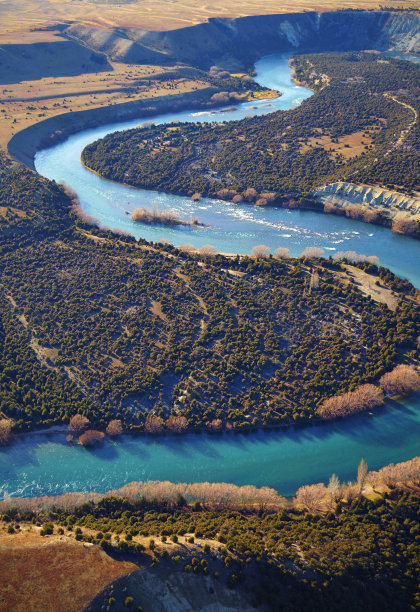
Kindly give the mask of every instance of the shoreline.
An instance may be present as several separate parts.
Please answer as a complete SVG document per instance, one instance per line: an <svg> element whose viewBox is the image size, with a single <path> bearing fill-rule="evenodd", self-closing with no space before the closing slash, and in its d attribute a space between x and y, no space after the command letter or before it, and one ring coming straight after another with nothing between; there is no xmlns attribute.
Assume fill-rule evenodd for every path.
<svg viewBox="0 0 420 612"><path fill-rule="evenodd" d="M265 426L251 426L243 430L223 428L219 430L211 430L204 428L188 428L181 432L175 432L168 430L156 433L150 433L144 430L126 430L119 436L107 436L93 447L99 446L108 440L114 440L124 436L130 436L135 438L144 437L154 439L161 439L167 437L172 439L180 438L186 435L201 435L218 436L226 434L230 435L247 434L283 429L295 428L299 429L336 422L344 421L350 418L360 416L364 414L368 416L374 416L377 409L385 408L390 402L394 402L406 399L420 392L420 387L402 395L386 396L381 405L373 409L366 409L343 416L337 416L333 418L326 418L316 417L301 423L275 423ZM63 423L50 426L45 429L41 428L13 433L9 441L4 445L0 447L0 451L16 438L22 438L26 436L39 435L48 435L69 434L68 424ZM67 446L77 444L77 442L66 442ZM236 257L236 253L232 256Z"/></svg>
<svg viewBox="0 0 420 612"><path fill-rule="evenodd" d="M216 108L221 105L210 103L211 96L219 90L213 87L203 89L184 93L139 100L98 108L75 112L69 112L54 116L34 124L16 133L9 141L7 147L7 152L12 159L23 164L31 170L36 171L34 163L36 153L40 150L52 147L75 133L110 123L117 123L153 115L192 109L211 108Z"/></svg>

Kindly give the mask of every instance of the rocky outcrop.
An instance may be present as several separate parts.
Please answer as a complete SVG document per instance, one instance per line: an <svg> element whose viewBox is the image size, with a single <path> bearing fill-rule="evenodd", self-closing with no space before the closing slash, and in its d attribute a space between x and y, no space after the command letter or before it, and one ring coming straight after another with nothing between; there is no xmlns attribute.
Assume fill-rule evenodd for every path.
<svg viewBox="0 0 420 612"><path fill-rule="evenodd" d="M420 219L420 197L409 196L398 192L367 185L360 185L344 182L337 182L325 186L315 191L311 194L316 200L332 204L336 207L345 209L351 204L357 204L367 208L381 213L389 219L394 219L397 215L416 219Z"/></svg>
<svg viewBox="0 0 420 612"><path fill-rule="evenodd" d="M206 23L170 31L161 32L132 28L104 31L74 24L64 31L67 35L93 49L104 53L112 59L127 62L144 62L162 64L181 62L207 69L214 63L221 63L226 65L248 67L259 57L268 53L286 51L323 51L373 49L384 50L393 49L403 52L420 52L420 15L415 13L359 11L355 10L319 13L311 12L288 14L256 16L232 19L212 18Z"/></svg>

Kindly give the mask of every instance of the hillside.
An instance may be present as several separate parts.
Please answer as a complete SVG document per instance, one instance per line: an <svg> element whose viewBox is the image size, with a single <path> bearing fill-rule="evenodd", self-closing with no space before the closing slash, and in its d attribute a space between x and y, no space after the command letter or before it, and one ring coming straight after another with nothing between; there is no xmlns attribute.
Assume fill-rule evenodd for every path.
<svg viewBox="0 0 420 612"><path fill-rule="evenodd" d="M393 49L409 52L419 52L420 14L407 8L407 12L349 10L331 11L320 11L319 4L313 11L293 12L299 9L296 5L288 12L277 4L271 13L285 12L289 14L261 14L230 19L221 17L220 13L210 17L207 22L191 26L162 31L160 27L147 30L135 25L105 30L94 25L90 27L79 23L70 26L63 32L73 39L81 41L93 50L102 52L112 59L130 63L154 61L161 65L171 61L185 63L207 69L213 64L234 68L249 69L261 55L283 52L334 51L369 49ZM344 8L342 2L338 8Z"/></svg>
<svg viewBox="0 0 420 612"><path fill-rule="evenodd" d="M24 576L30 574L36 591L44 586L43 609L50 610L52 602L61 601L69 610L79 609L72 600L66 605L70 594L67 581L57 590L64 562L80 588L76 600L79 605L88 594L97 595L86 609L92 612L108 607L120 611L131 607L146 612L182 610L258 610L262 612L285 609L298 612L305 608L344 612L362 608L368 612L406 612L414 608L417 595L417 547L412 539L418 528L419 494L414 485L407 490L392 489L369 500L359 496L339 503L331 502L331 511L324 512L293 509L248 511L234 511L228 508L212 512L197 502L191 506L182 498L174 503L112 497L66 510L55 507L51 511L7 510L1 516L0 547L7 538L6 559L14 562L28 552L27 541L32 541L33 557L27 556L23 577L17 580L16 567L10 562L1 573L8 584L12 584L21 598L27 594L28 583ZM0 597L10 605L16 602L14 589L0 588ZM117 574L128 575L104 587L104 582ZM44 565L33 564L50 559L47 581ZM79 580L74 574L78 567L82 571ZM96 571L98 579L96 585L92 580ZM108 558L95 544L108 553Z"/></svg>

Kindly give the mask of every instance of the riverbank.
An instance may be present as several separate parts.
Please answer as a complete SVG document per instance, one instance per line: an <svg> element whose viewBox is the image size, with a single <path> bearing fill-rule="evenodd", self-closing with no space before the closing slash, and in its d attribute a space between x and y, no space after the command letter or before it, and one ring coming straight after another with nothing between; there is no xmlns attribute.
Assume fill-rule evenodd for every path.
<svg viewBox="0 0 420 612"><path fill-rule="evenodd" d="M8 143L8 153L16 161L22 163L30 169L35 170L34 159L37 151L51 147L65 140L71 135L80 131L95 128L101 125L126 121L135 118L146 118L158 114L173 112L178 112L188 109L217 108L218 104L210 102L211 96L219 90L213 87L208 87L200 90L184 93L145 99L77 112L70 112L52 117L35 124L15 134Z"/></svg>

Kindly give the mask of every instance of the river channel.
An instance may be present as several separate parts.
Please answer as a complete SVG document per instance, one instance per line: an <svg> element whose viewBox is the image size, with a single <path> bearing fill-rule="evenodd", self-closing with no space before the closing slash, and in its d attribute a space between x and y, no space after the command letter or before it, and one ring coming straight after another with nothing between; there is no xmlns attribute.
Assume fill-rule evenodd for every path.
<svg viewBox="0 0 420 612"><path fill-rule="evenodd" d="M52 495L73 491L105 491L135 480L170 480L176 482L212 481L272 486L282 495L293 495L300 485L326 481L333 472L342 480L354 479L359 461L363 457L374 470L392 462L405 461L420 453L420 393L406 400L390 403L371 414L365 414L332 423L244 434L191 434L179 437L150 438L125 436L92 450L65 443L65 433L34 433L17 437L10 446L0 451L0 497ZM132 128L143 120L108 125L78 133L54 147L37 153L35 163L37 171L48 178L65 182L77 192L84 211L98 218L100 223L111 228L117 227L154 242L164 238L178 246L187 242L197 247L210 243L220 251L246 253L258 244L266 244L272 249L284 245L295 256L308 246L319 246L332 254L338 250L351 250L368 255L377 255L383 264L420 287L420 243L385 229L338 217L306 212L228 204L217 200L203 200L193 203L187 198L135 189L104 180L82 167L79 156L86 145L112 131ZM234 111L185 112L151 117L154 123L177 121L225 121L287 109L304 102L312 93L293 83L287 55L270 55L256 63L257 79L262 85L281 91L283 95L275 100L243 103ZM127 213L140 206L149 206L156 202L160 208L172 210L185 220L194 215L209 226L197 229L152 227L134 224Z"/></svg>

